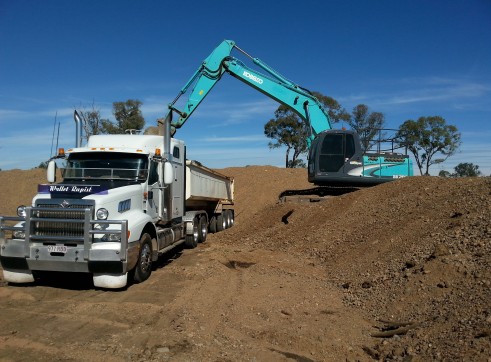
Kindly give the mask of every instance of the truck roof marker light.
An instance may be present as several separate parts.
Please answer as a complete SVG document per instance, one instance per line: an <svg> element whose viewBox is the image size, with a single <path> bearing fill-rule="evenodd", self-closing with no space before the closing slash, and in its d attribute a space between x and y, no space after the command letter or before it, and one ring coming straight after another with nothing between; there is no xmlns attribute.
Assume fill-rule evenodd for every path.
<svg viewBox="0 0 491 362"><path fill-rule="evenodd" d="M106 149L103 147L101 147L100 150L104 151Z"/></svg>
<svg viewBox="0 0 491 362"><path fill-rule="evenodd" d="M156 148L155 151L155 156L156 156L160 157L161 155L161 150L158 148Z"/></svg>
<svg viewBox="0 0 491 362"><path fill-rule="evenodd" d="M136 152L143 152L143 150L139 149L137 149Z"/></svg>
<svg viewBox="0 0 491 362"><path fill-rule="evenodd" d="M59 148L58 151L58 156L63 157L65 156L65 152L64 148Z"/></svg>
<svg viewBox="0 0 491 362"><path fill-rule="evenodd" d="M114 149L116 148L113 147L109 148L109 150L116 150Z"/></svg>
<svg viewBox="0 0 491 362"><path fill-rule="evenodd" d="M90 149L92 150L96 150L98 149L94 147L92 148Z"/></svg>

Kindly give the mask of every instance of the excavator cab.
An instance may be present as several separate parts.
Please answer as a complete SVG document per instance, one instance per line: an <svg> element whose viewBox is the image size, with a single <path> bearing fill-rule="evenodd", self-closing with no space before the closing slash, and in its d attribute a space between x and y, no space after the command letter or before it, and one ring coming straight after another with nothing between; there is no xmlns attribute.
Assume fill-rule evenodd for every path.
<svg viewBox="0 0 491 362"><path fill-rule="evenodd" d="M412 164L408 155L393 152L394 150L383 151L375 141L376 152L367 152L362 149L359 134L352 130L327 130L317 135L311 145L309 153L308 174L308 181L319 186L350 186L357 187L372 186L412 174Z"/></svg>

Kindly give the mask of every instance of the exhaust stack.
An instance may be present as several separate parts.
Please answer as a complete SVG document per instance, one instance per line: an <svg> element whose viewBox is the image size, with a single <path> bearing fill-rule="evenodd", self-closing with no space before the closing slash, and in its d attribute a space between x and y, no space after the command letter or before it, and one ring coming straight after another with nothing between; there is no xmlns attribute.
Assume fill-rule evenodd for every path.
<svg viewBox="0 0 491 362"><path fill-rule="evenodd" d="M77 111L75 109L74 114L74 119L76 126L76 138L75 147L81 147L81 135L82 121Z"/></svg>

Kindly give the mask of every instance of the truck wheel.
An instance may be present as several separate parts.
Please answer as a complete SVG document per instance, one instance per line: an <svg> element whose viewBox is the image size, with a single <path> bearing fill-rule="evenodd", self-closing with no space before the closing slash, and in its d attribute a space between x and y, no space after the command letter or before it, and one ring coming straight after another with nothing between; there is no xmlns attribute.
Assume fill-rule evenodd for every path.
<svg viewBox="0 0 491 362"><path fill-rule="evenodd" d="M228 228L232 227L233 226L235 221L234 218L234 214L233 210L228 210L229 218L229 223Z"/></svg>
<svg viewBox="0 0 491 362"><path fill-rule="evenodd" d="M217 231L217 220L216 216L212 216L210 219L209 224L209 231L212 233L216 233Z"/></svg>
<svg viewBox="0 0 491 362"><path fill-rule="evenodd" d="M195 217L193 221L193 233L190 235L186 235L185 237L185 241L184 243L187 248L194 248L197 246L199 237L199 221L197 217Z"/></svg>
<svg viewBox="0 0 491 362"><path fill-rule="evenodd" d="M202 243L206 241L207 235L208 230L207 219L205 215L203 215L200 217L199 226L199 231L198 238L198 242Z"/></svg>
<svg viewBox="0 0 491 362"><path fill-rule="evenodd" d="M232 227L233 223L233 215L231 210L224 210L223 213L225 221L226 227L227 229L231 227Z"/></svg>
<svg viewBox="0 0 491 362"><path fill-rule="evenodd" d="M134 272L134 276L133 278L136 283L142 282L149 278L152 270L152 253L151 238L149 234L146 233L141 236L140 242L140 248L138 260Z"/></svg>
<svg viewBox="0 0 491 362"><path fill-rule="evenodd" d="M217 218L217 231L222 231L226 229L226 221L224 216L223 213L221 214L219 214Z"/></svg>

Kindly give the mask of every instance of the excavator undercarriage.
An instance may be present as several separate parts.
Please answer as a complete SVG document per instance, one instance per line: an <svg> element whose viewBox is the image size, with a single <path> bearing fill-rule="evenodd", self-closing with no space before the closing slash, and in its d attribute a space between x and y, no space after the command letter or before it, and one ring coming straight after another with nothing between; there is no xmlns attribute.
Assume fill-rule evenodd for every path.
<svg viewBox="0 0 491 362"><path fill-rule="evenodd" d="M280 193L278 197L279 203L286 203L290 202L299 203L306 203L321 202L329 199L330 197L339 196L359 190L362 187L346 186L320 186L312 188L307 189L291 190L286 190Z"/></svg>

